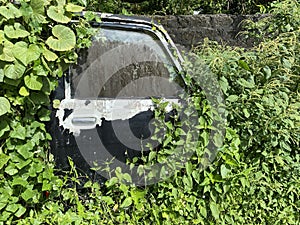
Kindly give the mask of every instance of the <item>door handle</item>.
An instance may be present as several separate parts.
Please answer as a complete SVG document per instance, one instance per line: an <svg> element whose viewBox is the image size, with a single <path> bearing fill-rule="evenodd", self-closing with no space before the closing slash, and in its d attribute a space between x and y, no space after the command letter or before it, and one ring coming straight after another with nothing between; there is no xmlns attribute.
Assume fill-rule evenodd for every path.
<svg viewBox="0 0 300 225"><path fill-rule="evenodd" d="M72 120L71 119L73 125L76 126L93 126L95 125L97 120L96 117L73 117Z"/></svg>

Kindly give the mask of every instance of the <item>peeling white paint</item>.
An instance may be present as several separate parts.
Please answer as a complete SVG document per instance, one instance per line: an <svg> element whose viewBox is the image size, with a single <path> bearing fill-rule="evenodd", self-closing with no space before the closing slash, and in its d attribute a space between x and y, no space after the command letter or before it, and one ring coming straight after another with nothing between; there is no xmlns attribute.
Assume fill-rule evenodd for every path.
<svg viewBox="0 0 300 225"><path fill-rule="evenodd" d="M68 99L62 100L59 108L56 114L59 120L59 125L68 130L75 135L80 135L80 130L91 129L95 128L97 125L101 126L102 122L102 118L108 121L117 120L124 120L129 119L142 112L150 110L154 111L154 102L150 99L104 99L90 100ZM169 104L166 108L166 112L169 112L173 109L172 104L179 104L179 99L164 99L163 102L168 102ZM72 113L64 119L65 115L65 109L72 110Z"/></svg>

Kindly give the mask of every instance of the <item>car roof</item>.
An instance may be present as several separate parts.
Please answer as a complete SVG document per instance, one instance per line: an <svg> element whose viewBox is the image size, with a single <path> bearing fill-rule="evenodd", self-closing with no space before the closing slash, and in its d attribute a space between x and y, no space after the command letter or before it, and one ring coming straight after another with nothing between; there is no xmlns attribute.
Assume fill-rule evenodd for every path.
<svg viewBox="0 0 300 225"><path fill-rule="evenodd" d="M125 15L113 14L108 13L94 12L96 15L100 17L103 22L120 22L138 24L151 26L162 27L162 26L158 24L155 20L145 16L138 16L134 15L130 16ZM87 12L83 11L82 14L83 15Z"/></svg>

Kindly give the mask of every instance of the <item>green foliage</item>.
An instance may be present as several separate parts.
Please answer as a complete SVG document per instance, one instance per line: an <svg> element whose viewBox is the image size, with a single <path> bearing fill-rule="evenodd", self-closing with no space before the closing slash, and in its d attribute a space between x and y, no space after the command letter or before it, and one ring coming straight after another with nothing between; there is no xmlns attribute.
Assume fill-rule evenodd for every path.
<svg viewBox="0 0 300 225"><path fill-rule="evenodd" d="M179 120L175 116L172 123L164 121L166 103L153 99L158 106L155 112L157 133L154 139L163 145L160 151L154 151L128 163L132 166L138 162L142 163L138 170L141 174L147 171L147 167L158 162L167 162L167 156L190 152L195 152L190 159L179 165L167 164L148 176L149 182L157 176L164 176L164 181L151 185L140 187L133 185L127 185L133 178L131 174L122 172L120 167L111 172L111 178L102 186L89 180L78 172L70 159L71 171L54 176L53 165L48 157L48 142L51 138L46 132L44 121L48 120L49 93L56 87L57 77L61 77L68 64L76 61L75 49L88 47L93 30L89 27L87 19L67 28L61 18L72 18L72 12L77 12L83 9L62 0L41 0L21 1L20 5L15 6L8 1L2 0L0 8L0 145L0 224L267 224L300 224L300 158L299 154L300 132L300 98L299 87L300 57L299 2L290 0L275 3L272 10L274 16L254 24L250 31L259 31L260 44L249 50L237 48L222 47L213 42L206 41L204 45L194 51L194 63L186 62L186 81L189 87L190 95L186 100L189 106L196 109L196 115L186 107L183 112L183 116L197 117L199 123L195 130L188 120ZM195 83L199 74L206 72L203 61L216 76L225 99L227 123L225 128L226 134L222 143L220 134L216 132L214 137L209 137L212 131L221 129L213 123L218 114L207 99L205 94L216 87L202 87L203 83ZM218 153L215 160L210 164L208 146L211 138ZM160 137L159 133L162 126L165 130L165 138ZM167 176L166 172L173 169L173 176ZM61 15L54 18L50 15L55 12ZM59 33L64 28L70 35ZM191 141L194 135L200 136L195 141ZM84 4L85 0L71 1ZM54 101L54 107L59 106L59 101ZM87 14L91 19L95 19L92 14ZM74 34L77 39L74 44Z"/></svg>
<svg viewBox="0 0 300 225"><path fill-rule="evenodd" d="M52 32L54 37L52 37L52 36L47 39L46 44L52 49L56 51L66 51L71 50L75 47L76 43L76 38L74 32L69 28L65 26L61 25L57 25L53 27Z"/></svg>
<svg viewBox="0 0 300 225"><path fill-rule="evenodd" d="M245 175L236 180L232 179L229 184L223 185L222 189L229 189L226 194L221 197L222 201L218 202L223 212L230 212L230 214L224 214L218 219L219 223L248 224L274 223L279 224L299 224L299 210L298 205L300 181L297 177L300 168L299 147L300 134L299 125L299 102L300 98L299 91L299 35L283 35L276 39L262 43L251 51L245 52L240 49L228 49L208 46L199 52L199 57L210 64L212 69L220 78L227 102L228 126L238 134L240 141L238 156L244 167L239 173L244 173ZM220 167L221 174L227 174L227 167ZM282 47L289 49L288 53L280 52ZM294 63L286 62L287 58ZM274 47L279 50L274 52ZM242 58L243 64L239 63ZM293 194L289 190L294 190Z"/></svg>
<svg viewBox="0 0 300 225"><path fill-rule="evenodd" d="M268 6L271 1L265 0L211 0L157 0L129 0L125 1L119 0L107 0L105 1L87 0L84 1L80 0L75 1L86 6L90 10L111 13L126 14L130 13L139 14L149 14L147 15L159 14L166 15L164 14L175 15L193 14L193 11L197 11L204 14L217 13L245 14L255 13L260 11L260 9Z"/></svg>
<svg viewBox="0 0 300 225"><path fill-rule="evenodd" d="M86 41L81 47L87 46L90 41L91 30L87 23L74 24L72 28L56 23L64 23L60 20L65 16L70 20L73 12L81 11L83 7L68 4L64 1L33 0L31 1L20 1L20 5L14 5L7 1L1 2L0 11L0 69L0 145L0 224L10 224L41 210L44 204L48 201L45 194L50 192L54 197L59 195L58 190L61 186L62 181L53 173L53 164L47 161L47 155L48 143L51 138L47 133L43 122L49 120L49 112L46 108L50 105L49 94L56 87L57 77L62 75L64 70L69 63L75 62L77 57L74 51L77 46L76 41L76 35L82 35L80 42ZM59 15L53 16L53 11L58 10ZM51 37L51 31L55 39ZM51 50L47 49L47 44Z"/></svg>
<svg viewBox="0 0 300 225"><path fill-rule="evenodd" d="M1 116L9 112L10 110L10 102L4 97L0 97L0 106L1 104L0 109L0 116Z"/></svg>
<svg viewBox="0 0 300 225"><path fill-rule="evenodd" d="M255 22L248 20L244 21L245 32L246 36L257 38L259 42L260 41L265 39L276 38L279 34L284 33L288 33L293 31L297 31L300 25L299 5L299 1L291 0L287 0L285 1L276 1L271 4L272 7L270 11L271 14L257 22Z"/></svg>

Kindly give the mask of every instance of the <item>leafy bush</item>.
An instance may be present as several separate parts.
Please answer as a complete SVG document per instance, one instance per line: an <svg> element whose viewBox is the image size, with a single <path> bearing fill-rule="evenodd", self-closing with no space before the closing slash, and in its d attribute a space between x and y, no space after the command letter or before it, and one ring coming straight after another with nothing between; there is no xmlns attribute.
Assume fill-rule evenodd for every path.
<svg viewBox="0 0 300 225"><path fill-rule="evenodd" d="M53 164L46 163L48 157L47 152L50 136L46 131L44 123L50 120L48 107L50 103L49 96L56 86L57 78L62 76L65 68L71 63L76 61L77 56L73 50L77 47L84 47L89 45L91 32L83 21L71 28L65 25L70 22L74 12L80 12L83 8L70 3L66 4L65 0L45 1L36 0L28 1L20 1L20 5L15 5L6 0L2 0L0 8L0 88L0 190L0 224L9 224L13 221L32 215L37 210L41 209L47 200L49 193L56 195L60 190L62 181L53 174ZM80 38L76 44L76 36Z"/></svg>
<svg viewBox="0 0 300 225"><path fill-rule="evenodd" d="M139 194L136 194L136 187L125 188L113 178L105 185L110 189L107 193L112 197L112 207L117 210L116 218L118 222L127 222L133 217L135 222L167 224L300 224L300 181L298 176L300 169L299 143L300 137L300 126L299 62L299 30L298 21L293 19L299 14L299 4L295 1L285 1L274 5L273 11L274 15L267 20L274 27L281 27L282 21L294 21L289 24L292 30L267 30L261 34L264 42L249 50L220 46L216 43L207 41L204 45L195 50L196 56L194 66L186 68L189 75L195 78L203 69L203 61L218 78L226 100L227 122L226 134L224 143L215 160L205 171L201 170L203 162L198 160L202 157L204 144L203 139L199 139L199 150L200 154L193 158L173 176L163 182L139 190ZM204 100L195 85L192 90L192 102L198 102L204 110ZM158 153L157 160L166 154L164 150ZM144 197L139 202L132 200L140 195ZM123 209L118 205L133 207ZM286 8L293 7L292 11ZM206 122L209 127L209 119ZM297 15L290 14L291 11Z"/></svg>
<svg viewBox="0 0 300 225"><path fill-rule="evenodd" d="M285 34L278 38L262 43L250 52L244 52L240 49L227 49L216 47L208 47L199 52L199 57L210 64L212 69L219 77L226 97L228 117L228 127L235 131L240 140L238 157L244 168L236 174L244 174L242 178L230 180L229 185L221 185L228 190L226 194L220 193L219 206L223 212L223 222L236 224L253 223L297 224L299 220L299 180L297 176L300 168L299 159L299 96L299 58L297 59L299 52L299 34ZM283 49L290 49L285 54Z"/></svg>
<svg viewBox="0 0 300 225"><path fill-rule="evenodd" d="M146 14L150 15L155 14L167 14L172 15L193 14L193 11L198 11L205 14L212 13L222 13L241 14L245 14L256 13L260 11L260 8L268 6L268 5L272 0L228 0L200 0L147 0L128 0L124 1L120 0L108 0L104 1L88 0L77 0L76 2L80 3L86 6L89 10L93 11L97 11L111 13L120 13L125 14L129 13L140 14Z"/></svg>

